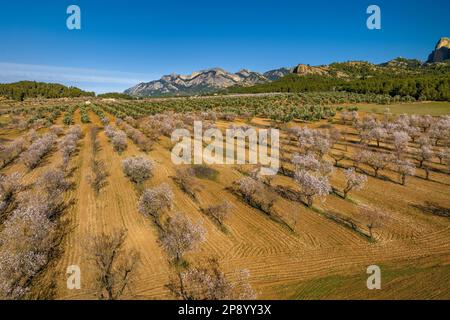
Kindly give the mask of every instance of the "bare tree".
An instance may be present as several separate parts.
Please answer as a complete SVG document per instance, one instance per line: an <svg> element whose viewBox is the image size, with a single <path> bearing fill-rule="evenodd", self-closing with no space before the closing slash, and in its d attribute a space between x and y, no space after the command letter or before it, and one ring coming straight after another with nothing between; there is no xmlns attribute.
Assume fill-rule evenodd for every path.
<svg viewBox="0 0 450 320"><path fill-rule="evenodd" d="M207 263L203 263L197 267L191 267L187 270L182 272L178 272L175 277L171 278L167 288L178 298L186 300L245 300L256 299L256 293L252 288L248 281L250 274L248 270L241 270L237 271L236 280L231 282L220 269L219 263L216 258L210 258Z"/></svg>
<svg viewBox="0 0 450 320"><path fill-rule="evenodd" d="M169 186L165 183L158 186L150 189L146 189L142 194L139 200L139 213L149 216L153 218L155 224L161 229L163 229L162 224L161 226L160 218L164 210L172 208L173 198L173 193Z"/></svg>
<svg viewBox="0 0 450 320"><path fill-rule="evenodd" d="M205 209L204 212L211 217L221 225L223 225L225 219L227 219L231 214L234 207L229 201L225 201L221 203L216 205L211 206Z"/></svg>
<svg viewBox="0 0 450 320"><path fill-rule="evenodd" d="M153 176L154 165L152 161L142 156L134 156L126 159L122 161L123 170L126 176L133 182L138 184L143 182L147 180Z"/></svg>
<svg viewBox="0 0 450 320"><path fill-rule="evenodd" d="M337 142L343 138L341 132L340 133L339 129L333 127L328 130L330 139L330 142L332 146L337 143Z"/></svg>
<svg viewBox="0 0 450 320"><path fill-rule="evenodd" d="M205 230L200 223L195 224L183 214L178 213L173 217L169 217L164 224L163 231L160 236L160 242L162 246L167 252L169 256L178 262L182 259L185 252L192 251L199 247L197 246L205 240Z"/></svg>
<svg viewBox="0 0 450 320"><path fill-rule="evenodd" d="M346 185L343 191L344 195L344 198L347 198L347 195L350 191L355 190L362 190L367 182L367 176L363 174L360 174L356 173L355 168L350 168L346 170L345 169L344 173L346 180Z"/></svg>
<svg viewBox="0 0 450 320"><path fill-rule="evenodd" d="M90 126L90 132L91 146L92 154L95 156L100 149L100 145L98 140L97 137L100 128L96 126L92 126L91 128Z"/></svg>
<svg viewBox="0 0 450 320"><path fill-rule="evenodd" d="M92 174L90 177L90 184L91 186L94 190L97 195L98 195L102 188L103 189L107 184L107 178L109 175L105 165L104 161L100 160L96 160L94 159L91 163L91 168Z"/></svg>
<svg viewBox="0 0 450 320"><path fill-rule="evenodd" d="M125 250L124 245L126 237L126 230L117 230L109 234L103 233L93 237L89 242L90 255L96 270L96 277L95 286L99 299L106 300L115 300L120 299L123 295L125 290L130 287L137 266L139 262L139 254L134 250Z"/></svg>
<svg viewBox="0 0 450 320"><path fill-rule="evenodd" d="M360 209L361 214L363 215L366 222L366 225L369 231L370 238L374 239L373 234L373 229L382 227L386 222L388 218L388 216L383 212L377 208L375 208L368 206L361 206Z"/></svg>
<svg viewBox="0 0 450 320"><path fill-rule="evenodd" d="M331 153L329 154L331 158L335 161L335 166L338 166L339 161L341 161L345 159L346 157L344 153L342 152L338 152L340 153Z"/></svg>
<svg viewBox="0 0 450 320"><path fill-rule="evenodd" d="M200 189L194 177L194 172L192 168L184 168L182 169L178 169L177 168L175 177L173 178L183 191L193 198L196 199L196 194Z"/></svg>

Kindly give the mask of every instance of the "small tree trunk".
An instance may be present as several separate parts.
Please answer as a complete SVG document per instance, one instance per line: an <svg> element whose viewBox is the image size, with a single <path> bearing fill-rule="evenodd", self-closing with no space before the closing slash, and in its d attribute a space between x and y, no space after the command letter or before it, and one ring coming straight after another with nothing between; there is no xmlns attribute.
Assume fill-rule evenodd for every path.
<svg viewBox="0 0 450 320"><path fill-rule="evenodd" d="M308 207L312 207L313 203L313 198L311 196L307 196L307 205Z"/></svg>
<svg viewBox="0 0 450 320"><path fill-rule="evenodd" d="M369 233L371 239L373 239L372 228L373 228L372 225L368 225Z"/></svg>
<svg viewBox="0 0 450 320"><path fill-rule="evenodd" d="M177 274L179 279L180 289L180 293L181 297L185 300L189 299L188 298L186 295L184 288L184 285L182 277L181 272L178 272Z"/></svg>

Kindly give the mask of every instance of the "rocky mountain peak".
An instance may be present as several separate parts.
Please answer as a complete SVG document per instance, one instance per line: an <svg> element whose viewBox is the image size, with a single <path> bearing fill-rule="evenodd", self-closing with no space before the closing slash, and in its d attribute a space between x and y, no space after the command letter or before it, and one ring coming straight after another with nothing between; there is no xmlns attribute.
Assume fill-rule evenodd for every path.
<svg viewBox="0 0 450 320"><path fill-rule="evenodd" d="M450 38L446 37L442 37L437 44L434 51L429 55L427 62L431 63L436 62L441 62L445 60L450 59Z"/></svg>

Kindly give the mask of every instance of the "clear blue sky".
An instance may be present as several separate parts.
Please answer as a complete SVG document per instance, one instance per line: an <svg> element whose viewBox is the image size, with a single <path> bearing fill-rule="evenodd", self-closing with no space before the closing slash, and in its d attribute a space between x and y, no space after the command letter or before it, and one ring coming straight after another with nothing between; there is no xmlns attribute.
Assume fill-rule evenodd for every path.
<svg viewBox="0 0 450 320"><path fill-rule="evenodd" d="M37 80L59 82L99 92L124 90L139 81L149 81L173 72L184 74L199 70L218 66L234 72L242 68L263 72L275 68L305 63L313 65L324 64L336 61L363 60L379 63L400 56L424 60L441 36L450 36L450 0L370 1L358 0L326 1L244 0L234 1L208 0L159 1L145 0L111 1L101 0L5 1L0 5L0 82L10 82L25 78ZM378 4L382 11L382 30L371 30L366 29L366 8L371 4ZM69 31L66 27L66 9L72 3L81 7L82 30Z"/></svg>

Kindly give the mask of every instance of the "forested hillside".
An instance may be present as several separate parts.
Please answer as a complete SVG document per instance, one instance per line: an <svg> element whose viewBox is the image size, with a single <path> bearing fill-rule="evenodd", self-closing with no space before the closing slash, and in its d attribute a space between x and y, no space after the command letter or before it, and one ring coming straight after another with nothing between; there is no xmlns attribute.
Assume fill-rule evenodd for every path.
<svg viewBox="0 0 450 320"><path fill-rule="evenodd" d="M63 85L59 84L38 82L30 81L20 81L20 82L5 84L0 84L0 96L3 96L7 98L22 101L26 98L53 98L72 97L91 96L95 96L95 93L91 92L87 92L75 87L67 87Z"/></svg>
<svg viewBox="0 0 450 320"><path fill-rule="evenodd" d="M387 94L393 96L411 97L418 100L450 101L450 63L421 65L412 60L398 58L382 65L375 65L367 63L336 63L320 69L318 67L315 75L315 66L308 70L309 74L290 74L278 80L272 82L249 87L231 87L227 92L236 93L290 92L333 91L341 91L361 93Z"/></svg>

